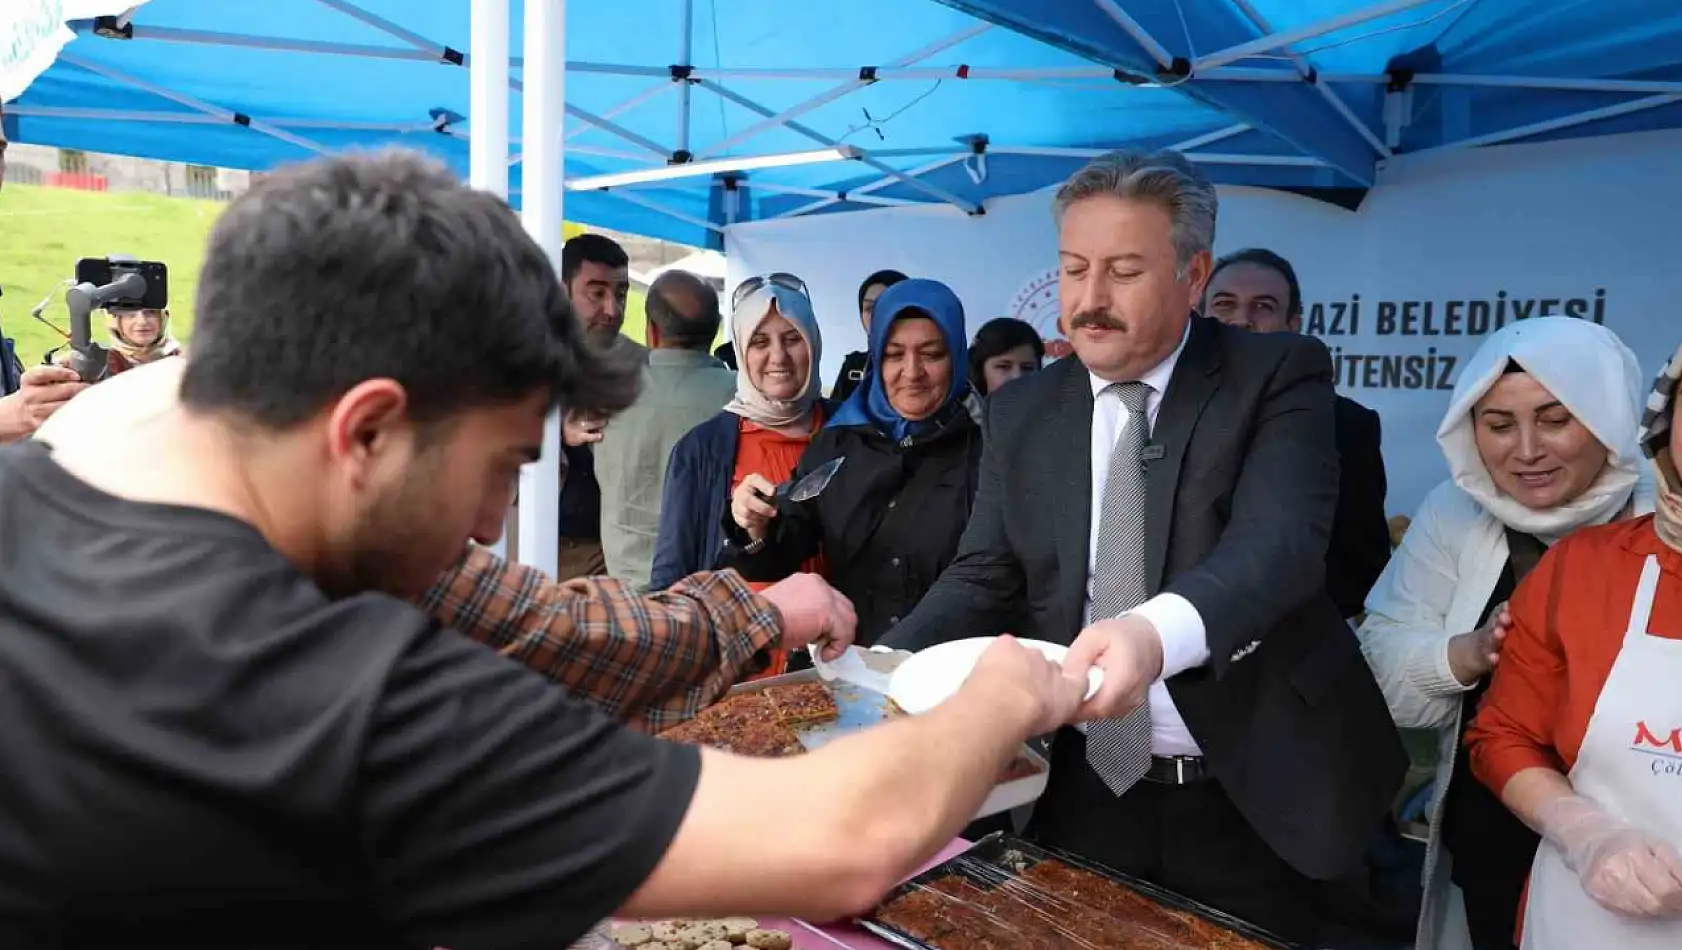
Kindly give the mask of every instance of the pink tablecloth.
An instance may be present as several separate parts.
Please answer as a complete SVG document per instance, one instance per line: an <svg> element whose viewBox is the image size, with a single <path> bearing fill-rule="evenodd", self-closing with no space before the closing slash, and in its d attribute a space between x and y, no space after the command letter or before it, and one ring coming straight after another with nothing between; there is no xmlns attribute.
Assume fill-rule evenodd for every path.
<svg viewBox="0 0 1682 950"><path fill-rule="evenodd" d="M897 950L893 946L852 925L844 924L817 926L798 921L774 918L760 921L762 927L785 930L793 936L793 947L798 950ZM920 869L917 873L964 852L971 846L969 842L959 839L951 843Z"/></svg>

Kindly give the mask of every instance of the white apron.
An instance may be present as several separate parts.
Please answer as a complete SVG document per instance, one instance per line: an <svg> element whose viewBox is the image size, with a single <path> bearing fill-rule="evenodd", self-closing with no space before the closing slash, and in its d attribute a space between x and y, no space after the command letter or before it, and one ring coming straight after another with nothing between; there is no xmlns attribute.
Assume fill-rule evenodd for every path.
<svg viewBox="0 0 1682 950"><path fill-rule="evenodd" d="M1682 723L1682 641L1648 635L1649 619L1661 572L1657 557L1648 556L1634 599L1623 645L1596 704L1576 763L1568 776L1574 790L1611 814L1674 846L1682 847L1682 756L1671 743ZM1677 950L1682 947L1682 918L1632 919L1602 908L1583 888L1578 875L1567 867L1553 843L1542 841L1531 874L1523 931L1522 950Z"/></svg>

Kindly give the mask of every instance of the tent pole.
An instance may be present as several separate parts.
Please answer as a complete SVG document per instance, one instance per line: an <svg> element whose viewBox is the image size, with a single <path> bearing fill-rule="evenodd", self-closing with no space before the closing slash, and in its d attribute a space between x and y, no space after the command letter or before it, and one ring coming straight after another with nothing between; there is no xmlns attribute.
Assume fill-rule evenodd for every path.
<svg viewBox="0 0 1682 950"><path fill-rule="evenodd" d="M678 81L680 99L676 150L685 153L689 152L691 117L691 84L687 78ZM693 0L682 0L680 49L678 65L686 69L692 65L693 15Z"/></svg>
<svg viewBox="0 0 1682 950"><path fill-rule="evenodd" d="M1251 126L1247 124L1237 124L1167 146L1171 150L1185 152L1231 138L1251 130Z"/></svg>
<svg viewBox="0 0 1682 950"><path fill-rule="evenodd" d="M648 88L602 112L599 118L610 119L668 92L674 84L668 80L663 80L658 84ZM566 140L570 141L574 138L589 131L591 127L587 125L567 131ZM641 156L635 156L633 160L641 160Z"/></svg>
<svg viewBox="0 0 1682 950"><path fill-rule="evenodd" d="M565 112L565 0L524 0L525 86L523 97L523 152L522 219L526 228L548 256L558 275L563 241L563 141ZM559 500L563 454L559 413L552 413L545 424L541 460L521 468L518 519L520 561L552 576L557 572L559 553Z"/></svg>
<svg viewBox="0 0 1682 950"><path fill-rule="evenodd" d="M509 71L510 41L510 0L472 0L470 15L470 183L472 187L492 193L506 200L508 196L509 110L509 91L506 79ZM514 526L505 524L505 532L490 549L500 557L509 557L509 530Z"/></svg>
<svg viewBox="0 0 1682 950"><path fill-rule="evenodd" d="M1661 94L1682 93L1682 82L1655 80L1632 80L1584 78L1512 76L1461 74L1418 74L1413 77L1413 82L1424 85L1580 91Z"/></svg>
<svg viewBox="0 0 1682 950"><path fill-rule="evenodd" d="M928 173L968 159L974 152L966 151L961 153L946 156L902 172L903 177L914 179ZM882 189L900 183L903 179L893 176L886 176L878 180L847 192L847 201L851 202ZM840 197L825 198L778 214L774 218L788 218L810 213L838 204L843 203Z"/></svg>
<svg viewBox="0 0 1682 950"><path fill-rule="evenodd" d="M1394 154L1390 147L1371 130L1328 85L1321 81L1305 58L1286 47L1280 50L1288 57L1304 80L1310 82L1318 94L1322 96L1338 115L1362 137L1383 158L1393 158ZM1231 0L1261 33L1270 34L1275 31L1271 24L1249 0Z"/></svg>
<svg viewBox="0 0 1682 950"><path fill-rule="evenodd" d="M1195 65L1194 76L1199 72L1277 50L1307 39L1314 38L1428 3L1435 0L1386 0L1368 7L1295 29L1269 35L1213 53L1198 60Z"/></svg>
<svg viewBox="0 0 1682 950"><path fill-rule="evenodd" d="M1572 114L1523 126L1456 141L1408 153L1414 155L1493 145L1665 106L1682 102L1682 93L1653 96Z"/></svg>
<svg viewBox="0 0 1682 950"><path fill-rule="evenodd" d="M766 131L789 124L792 120L869 84L874 80L856 78L778 113L768 113L765 120L712 145L706 153L695 157L698 161L728 154L731 148ZM894 61L889 67L909 66L962 43L990 29L991 24L979 23Z"/></svg>
<svg viewBox="0 0 1682 950"><path fill-rule="evenodd" d="M241 113L236 112L125 74L75 54L61 51L58 60L102 76L106 78L175 102L209 116L221 118L231 123L243 125L254 131L318 154L327 154L327 149L317 143Z"/></svg>
<svg viewBox="0 0 1682 950"><path fill-rule="evenodd" d="M1095 5L1113 20L1136 42L1149 53L1158 65L1165 68L1171 66L1173 58L1169 51L1123 9L1118 0L1094 0Z"/></svg>

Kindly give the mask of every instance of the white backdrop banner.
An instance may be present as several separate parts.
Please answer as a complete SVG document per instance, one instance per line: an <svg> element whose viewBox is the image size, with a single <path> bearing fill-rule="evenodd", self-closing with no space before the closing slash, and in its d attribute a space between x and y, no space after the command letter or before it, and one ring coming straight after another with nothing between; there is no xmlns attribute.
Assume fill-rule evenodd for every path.
<svg viewBox="0 0 1682 950"><path fill-rule="evenodd" d="M1340 391L1382 414L1391 513L1410 513L1447 471L1433 437L1460 367L1486 336L1509 323L1538 316L1565 315L1600 322L1616 331L1654 373L1682 340L1682 232L1673 210L1682 205L1682 175L1676 174L1682 134L1667 132L1411 157L1393 162L1357 213L1292 194L1245 188L1222 189L1218 252L1260 245L1290 258L1303 282L1306 331L1325 341L1334 358ZM811 288L825 338L824 380L831 380L846 352L865 345L856 310L857 282L885 266L947 282L965 302L971 332L992 316L1015 315L1035 325L1049 340L1057 337L1056 241L1046 192L989 203L987 215L973 218L950 208L890 208L850 214L738 225L728 231L730 284L755 273L784 270L800 275Z"/></svg>

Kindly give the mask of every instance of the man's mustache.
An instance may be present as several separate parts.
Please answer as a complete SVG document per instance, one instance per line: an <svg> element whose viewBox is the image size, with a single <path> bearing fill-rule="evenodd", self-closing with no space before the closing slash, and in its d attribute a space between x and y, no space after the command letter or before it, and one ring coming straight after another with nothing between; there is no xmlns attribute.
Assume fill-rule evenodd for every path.
<svg viewBox="0 0 1682 950"><path fill-rule="evenodd" d="M1088 327L1126 332L1126 325L1101 311L1088 311L1077 314L1071 318L1070 323L1071 330L1077 330Z"/></svg>

